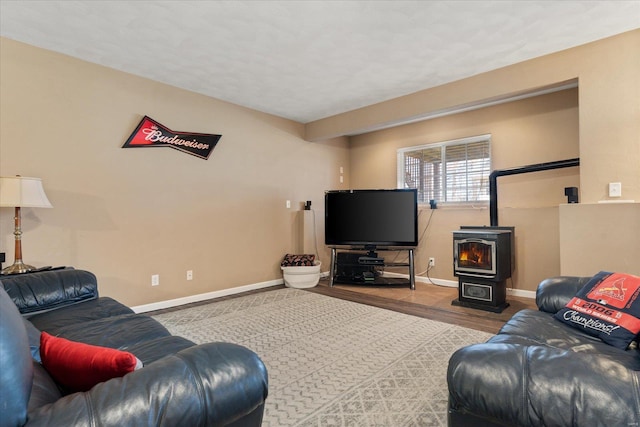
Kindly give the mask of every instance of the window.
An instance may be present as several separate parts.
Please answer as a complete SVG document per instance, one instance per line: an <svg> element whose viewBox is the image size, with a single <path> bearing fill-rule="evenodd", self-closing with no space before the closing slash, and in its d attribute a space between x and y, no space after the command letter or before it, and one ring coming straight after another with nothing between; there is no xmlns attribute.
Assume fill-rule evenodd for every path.
<svg viewBox="0 0 640 427"><path fill-rule="evenodd" d="M489 201L489 177L491 170L491 162L490 149L491 135L482 135L457 140L399 149L397 153L398 161L398 188L418 188L418 203L427 203L432 199L440 203L452 203Z"/></svg>

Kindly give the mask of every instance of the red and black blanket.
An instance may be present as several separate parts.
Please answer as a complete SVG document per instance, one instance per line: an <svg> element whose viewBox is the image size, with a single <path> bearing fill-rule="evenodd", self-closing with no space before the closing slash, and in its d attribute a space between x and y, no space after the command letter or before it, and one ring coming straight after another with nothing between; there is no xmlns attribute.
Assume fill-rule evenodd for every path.
<svg viewBox="0 0 640 427"><path fill-rule="evenodd" d="M636 339L640 331L640 277L627 274L602 271L597 274L571 299L567 305L555 314L555 318L567 324L580 329L589 334L597 337L606 343L621 349L627 349L630 343Z"/></svg>

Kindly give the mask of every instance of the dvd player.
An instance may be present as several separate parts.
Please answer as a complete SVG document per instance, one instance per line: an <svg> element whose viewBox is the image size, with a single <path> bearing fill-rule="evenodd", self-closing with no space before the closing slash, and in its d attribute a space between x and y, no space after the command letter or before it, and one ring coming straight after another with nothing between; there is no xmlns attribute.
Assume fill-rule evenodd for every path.
<svg viewBox="0 0 640 427"><path fill-rule="evenodd" d="M375 265L384 265L384 258L374 257L365 256L361 256L357 259L360 264Z"/></svg>

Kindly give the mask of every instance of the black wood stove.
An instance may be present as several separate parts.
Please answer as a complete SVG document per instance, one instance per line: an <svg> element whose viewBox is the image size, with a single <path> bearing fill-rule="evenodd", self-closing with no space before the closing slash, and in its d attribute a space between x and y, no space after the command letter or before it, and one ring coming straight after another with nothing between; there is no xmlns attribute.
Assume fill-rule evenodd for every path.
<svg viewBox="0 0 640 427"><path fill-rule="evenodd" d="M475 308L499 313L509 306L506 300L506 280L512 276L514 265L514 227L462 226L460 230L453 232L453 271L459 282L459 297L451 303L454 305Z"/></svg>

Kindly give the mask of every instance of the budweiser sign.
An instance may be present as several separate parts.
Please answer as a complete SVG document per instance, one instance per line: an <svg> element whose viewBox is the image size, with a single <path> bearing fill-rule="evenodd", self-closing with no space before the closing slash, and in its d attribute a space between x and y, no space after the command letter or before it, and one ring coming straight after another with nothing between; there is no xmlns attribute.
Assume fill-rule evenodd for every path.
<svg viewBox="0 0 640 427"><path fill-rule="evenodd" d="M197 133L178 132L173 131L157 122L145 115L135 130L127 140L122 148L155 147L170 147L207 160L221 137L221 135Z"/></svg>

